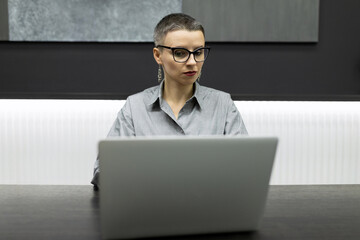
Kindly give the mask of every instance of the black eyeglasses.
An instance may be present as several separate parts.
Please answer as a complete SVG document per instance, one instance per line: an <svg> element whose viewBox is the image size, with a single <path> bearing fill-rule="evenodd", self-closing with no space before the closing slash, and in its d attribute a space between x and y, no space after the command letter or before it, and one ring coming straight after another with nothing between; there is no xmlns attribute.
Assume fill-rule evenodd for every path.
<svg viewBox="0 0 360 240"><path fill-rule="evenodd" d="M166 48L171 50L173 55L174 61L181 63L187 62L190 57L190 56L192 53L196 62L204 62L206 59L210 51L210 47L202 47L198 48L193 51L189 51L188 49L184 48L174 47L176 48L161 45L157 45L156 48L163 47L161 48Z"/></svg>

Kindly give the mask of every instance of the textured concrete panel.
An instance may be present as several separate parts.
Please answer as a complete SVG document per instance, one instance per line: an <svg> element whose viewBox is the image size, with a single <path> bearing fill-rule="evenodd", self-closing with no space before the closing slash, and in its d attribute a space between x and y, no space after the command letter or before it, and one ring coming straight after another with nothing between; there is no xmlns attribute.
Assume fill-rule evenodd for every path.
<svg viewBox="0 0 360 240"><path fill-rule="evenodd" d="M206 41L213 41L276 42L318 42L319 14L319 8L320 0L227 0L223 1L215 0L183 0L183 12L191 15L203 23L206 33Z"/></svg>
<svg viewBox="0 0 360 240"><path fill-rule="evenodd" d="M173 12L181 12L181 0L96 0L8 0L9 14L9 30L10 40L19 41L122 41L126 42L131 41L153 41L153 30L157 22L164 16Z"/></svg>
<svg viewBox="0 0 360 240"><path fill-rule="evenodd" d="M7 0L0 0L0 40L8 40L9 38L8 20L8 9Z"/></svg>

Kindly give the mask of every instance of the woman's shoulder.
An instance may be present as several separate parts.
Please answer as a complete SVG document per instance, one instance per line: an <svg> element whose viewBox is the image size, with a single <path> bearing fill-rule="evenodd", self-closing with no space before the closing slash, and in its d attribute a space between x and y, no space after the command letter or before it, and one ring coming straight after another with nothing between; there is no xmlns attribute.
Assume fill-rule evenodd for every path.
<svg viewBox="0 0 360 240"><path fill-rule="evenodd" d="M136 102L140 101L142 102L146 101L150 101L153 99L157 98L159 95L159 89L160 89L159 85L158 85L146 89L140 92L130 95L127 99L127 101Z"/></svg>
<svg viewBox="0 0 360 240"><path fill-rule="evenodd" d="M199 89L199 95L201 95L205 97L219 99L227 99L231 98L230 94L224 91L216 89L209 87L198 85Z"/></svg>

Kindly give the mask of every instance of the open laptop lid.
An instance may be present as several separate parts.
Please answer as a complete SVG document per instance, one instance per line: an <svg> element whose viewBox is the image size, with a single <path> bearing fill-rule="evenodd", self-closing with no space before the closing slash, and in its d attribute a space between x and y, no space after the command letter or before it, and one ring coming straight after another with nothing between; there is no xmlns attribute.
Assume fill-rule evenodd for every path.
<svg viewBox="0 0 360 240"><path fill-rule="evenodd" d="M131 238L210 233L258 230L260 220L263 213L277 144L277 138L241 137L173 137L140 138L131 138L109 139L99 142L101 228L104 239L119 238Z"/></svg>

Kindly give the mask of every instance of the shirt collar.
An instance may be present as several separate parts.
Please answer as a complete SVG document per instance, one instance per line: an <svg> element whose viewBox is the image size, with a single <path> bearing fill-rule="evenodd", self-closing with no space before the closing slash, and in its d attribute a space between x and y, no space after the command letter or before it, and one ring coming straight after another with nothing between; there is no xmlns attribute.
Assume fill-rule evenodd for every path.
<svg viewBox="0 0 360 240"><path fill-rule="evenodd" d="M156 90L150 93L152 94L149 96L149 99L147 105L151 105L158 101L159 99L160 106L163 100L162 95L162 91L164 83L164 81L161 81L158 88L154 89ZM204 105L202 94L203 96L203 92L201 87L199 83L196 81L194 85L195 89L195 91L193 95L188 101L194 98L197 102L201 109Z"/></svg>
<svg viewBox="0 0 360 240"><path fill-rule="evenodd" d="M155 103L158 100L162 99L162 92L164 81L161 81L159 85L155 90L151 92L148 100L147 105L151 105Z"/></svg>
<svg viewBox="0 0 360 240"><path fill-rule="evenodd" d="M195 98L197 102L200 107L200 109L203 108L204 104L203 97L203 90L199 83L196 80L194 87L195 87L195 91L193 96L189 99Z"/></svg>

